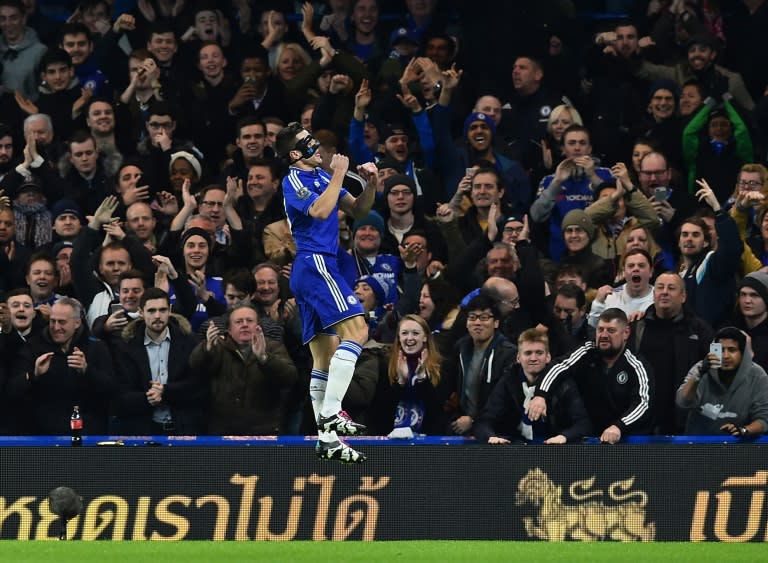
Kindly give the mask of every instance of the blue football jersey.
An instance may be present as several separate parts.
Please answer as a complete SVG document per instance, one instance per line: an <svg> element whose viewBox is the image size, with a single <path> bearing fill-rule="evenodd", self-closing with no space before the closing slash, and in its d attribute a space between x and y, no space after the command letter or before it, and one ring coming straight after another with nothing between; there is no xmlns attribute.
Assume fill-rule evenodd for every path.
<svg viewBox="0 0 768 563"><path fill-rule="evenodd" d="M292 166L282 183L285 208L288 222L297 247L297 253L315 253L336 256L338 248L339 231L338 224L338 202L333 213L325 220L316 219L309 215L309 209L314 202L326 189L331 179L330 174L318 167L311 171L303 170ZM342 188L340 193L339 200L345 197L348 192Z"/></svg>

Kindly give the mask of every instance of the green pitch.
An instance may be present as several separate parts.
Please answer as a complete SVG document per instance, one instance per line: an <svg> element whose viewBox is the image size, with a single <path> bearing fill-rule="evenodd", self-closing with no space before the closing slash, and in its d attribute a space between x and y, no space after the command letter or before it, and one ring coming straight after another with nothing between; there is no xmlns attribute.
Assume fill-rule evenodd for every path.
<svg viewBox="0 0 768 563"><path fill-rule="evenodd" d="M561 543L454 541L332 542L139 542L62 542L0 541L0 561L15 562L50 562L103 563L140 562L159 563L169 561L184 563L224 561L229 562L272 561L276 562L297 561L305 562L326 561L334 563L412 561L419 563L468 561L475 563L520 561L533 562L612 562L630 561L637 563L652 561L697 562L747 562L768 561L768 550L764 544L668 543Z"/></svg>

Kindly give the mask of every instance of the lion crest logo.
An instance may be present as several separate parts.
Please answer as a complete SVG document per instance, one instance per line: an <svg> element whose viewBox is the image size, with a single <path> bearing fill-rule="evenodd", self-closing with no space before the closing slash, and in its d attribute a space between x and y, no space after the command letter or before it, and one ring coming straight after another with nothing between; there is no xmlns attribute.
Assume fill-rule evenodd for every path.
<svg viewBox="0 0 768 563"><path fill-rule="evenodd" d="M526 533L532 538L549 541L573 540L578 541L654 541L656 529L654 522L645 523L648 495L643 491L631 491L635 477L612 483L607 490L607 495L613 503L609 504L598 500L590 500L605 495L603 490L593 489L595 478L573 482L569 488L569 494L575 504L565 505L562 498L562 487L555 484L543 470L536 468L531 470L519 481L516 496L516 506L533 505L537 511L535 517L523 517Z"/></svg>

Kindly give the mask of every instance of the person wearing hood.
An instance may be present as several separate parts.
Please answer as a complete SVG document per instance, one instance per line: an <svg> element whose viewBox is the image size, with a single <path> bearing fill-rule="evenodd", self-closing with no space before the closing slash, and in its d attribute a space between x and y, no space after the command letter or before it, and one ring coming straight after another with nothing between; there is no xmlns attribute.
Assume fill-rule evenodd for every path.
<svg viewBox="0 0 768 563"><path fill-rule="evenodd" d="M678 87L674 81L667 79L659 79L652 83L648 93L647 104L647 117L642 135L656 140L660 151L667 156L672 166L678 169L682 168L683 162L681 147L681 138L683 127L683 121L677 114L680 93Z"/></svg>
<svg viewBox="0 0 768 563"><path fill-rule="evenodd" d="M737 296L737 302L732 324L750 336L753 355L753 360L764 368L768 366L768 273L761 271L757 271L749 274L740 281Z"/></svg>
<svg viewBox="0 0 768 563"><path fill-rule="evenodd" d="M196 435L205 432L205 399L207 395L207 386L200 373L190 366L190 357L198 341L191 331L191 325L184 317L171 313L168 294L160 288L148 288L139 299L138 316L126 324L121 332L121 338L113 347L116 380L118 388L115 403L114 431L122 434L141 435Z"/></svg>
<svg viewBox="0 0 768 563"><path fill-rule="evenodd" d="M717 198L724 207L732 194L731 186L732 179L738 176L742 166L754 162L753 143L746 123L732 103L730 94L725 94L722 106L716 106L716 101L710 97L706 99L704 105L695 115L683 131L683 153L688 173L688 188L691 193L696 191L696 178L705 178L709 184L715 187Z"/></svg>
<svg viewBox="0 0 768 563"><path fill-rule="evenodd" d="M37 75L38 65L47 48L40 40L35 30L26 25L27 16L24 4L21 0L1 0L0 5L0 16L6 23L2 26L0 41L0 58L4 63L0 82L10 91L20 91L23 96L34 101L37 97Z"/></svg>
<svg viewBox="0 0 768 563"><path fill-rule="evenodd" d="M719 344L719 350L711 348L705 358L692 367L677 392L676 400L678 406L689 411L685 434L694 435L715 435L725 433L736 437L745 438L762 435L768 428L768 375L765 370L753 361L753 354L746 334L734 327L725 327L715 334L712 344Z"/></svg>

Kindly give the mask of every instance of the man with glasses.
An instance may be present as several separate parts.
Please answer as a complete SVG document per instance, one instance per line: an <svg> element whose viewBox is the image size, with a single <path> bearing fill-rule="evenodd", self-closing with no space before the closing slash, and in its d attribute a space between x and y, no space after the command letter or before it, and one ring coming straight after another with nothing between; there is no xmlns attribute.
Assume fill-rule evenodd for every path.
<svg viewBox="0 0 768 563"><path fill-rule="evenodd" d="M137 145L139 153L142 157L141 169L145 171L148 185L157 190L162 186L168 185L168 172L171 155L180 151L185 151L193 155L203 167L202 176L207 178L209 170L205 167L211 165L204 158L203 154L190 140L179 138L175 135L177 126L176 117L177 109L165 102L155 102L146 110L145 129L146 137Z"/></svg>
<svg viewBox="0 0 768 563"><path fill-rule="evenodd" d="M616 444L626 435L646 433L651 423L653 400L653 380L651 371L645 360L633 354L627 347L630 329L626 314L618 308L604 310L598 321L595 340L586 343L564 360L552 366L537 387L535 396L530 402L526 411L531 421L535 422L541 420L553 406L550 398L555 388L565 378L569 377L576 383L594 428L603 443Z"/></svg>
<svg viewBox="0 0 768 563"><path fill-rule="evenodd" d="M424 216L423 206L419 204L416 184L412 177L405 174L395 173L383 180L383 190L382 197L378 206L382 208L381 213L385 221L385 230L381 244L381 252L397 255L406 233L413 229L417 229L425 232L436 260L447 262L447 247L440 230Z"/></svg>
<svg viewBox="0 0 768 563"><path fill-rule="evenodd" d="M525 330L536 324L539 319L535 321L527 309L521 309L521 298L516 284L508 279L493 276L487 279L482 286L482 292L490 297L495 302L499 312L499 331L512 342L516 341L519 335ZM545 302L542 297L542 304Z"/></svg>
<svg viewBox="0 0 768 563"><path fill-rule="evenodd" d="M235 197L227 192L235 192L236 181L230 177L226 188L217 184L211 184L204 187L196 198L189 194L189 184L185 181L183 188L183 196L184 204L172 221L169 230L169 235L161 246L161 251L170 253L174 250L174 246L192 226L201 227L212 235L206 261L206 271L213 276L220 276L231 268L240 267L250 254L250 248L247 234L243 227L243 222L234 207ZM199 215L193 216L196 208Z"/></svg>
<svg viewBox="0 0 768 563"><path fill-rule="evenodd" d="M450 429L455 434L469 436L473 434L473 424L485 405L489 396L507 368L515 362L517 347L498 330L501 316L499 308L493 298L482 292L470 300L466 307L466 326L468 333L457 342L456 347L457 353L452 362L446 362L446 376L455 382L456 409L452 414Z"/></svg>
<svg viewBox="0 0 768 563"><path fill-rule="evenodd" d="M743 239L748 241L753 239L760 240L760 225L757 220L761 217L759 210L766 202L765 196L768 189L768 171L762 164L750 163L742 166L737 177L736 186L733 194L726 204L725 208L730 208L730 214L734 219L739 227ZM763 253L763 248L756 252L752 244L756 258L761 260Z"/></svg>
<svg viewBox="0 0 768 563"><path fill-rule="evenodd" d="M696 211L697 202L686 190L673 184L672 173L666 158L662 153L653 151L643 157L640 163L639 173L640 189L650 201L658 217L660 228L658 232L657 241L669 252L676 245L675 232L684 218L691 216Z"/></svg>

